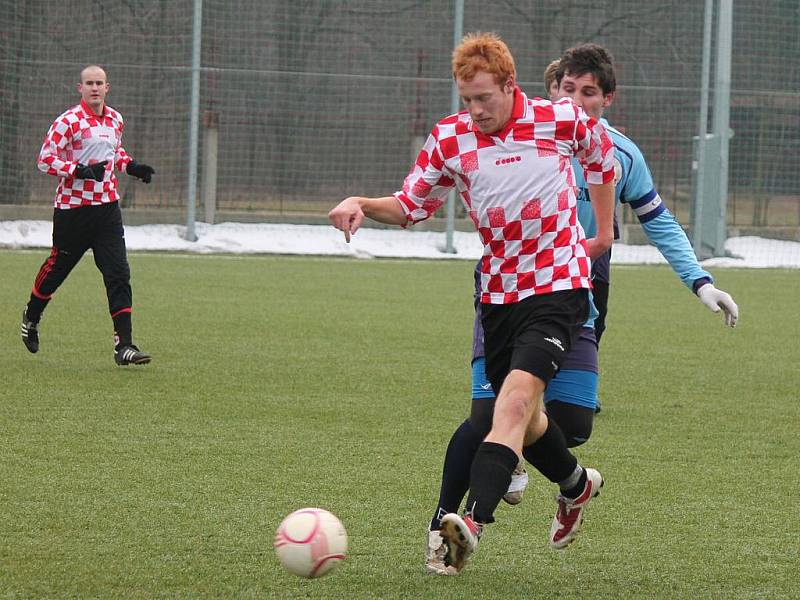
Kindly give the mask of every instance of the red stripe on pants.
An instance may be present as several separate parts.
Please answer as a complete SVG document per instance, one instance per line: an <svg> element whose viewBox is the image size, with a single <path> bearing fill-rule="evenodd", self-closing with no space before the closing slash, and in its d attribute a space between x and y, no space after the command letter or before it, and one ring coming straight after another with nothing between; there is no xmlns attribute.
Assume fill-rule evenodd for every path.
<svg viewBox="0 0 800 600"><path fill-rule="evenodd" d="M50 255L40 269L37 275L31 292L37 297L43 300L47 300L51 298L51 295L44 295L39 292L39 288L47 276L52 270L58 252L57 248L53 247Z"/></svg>

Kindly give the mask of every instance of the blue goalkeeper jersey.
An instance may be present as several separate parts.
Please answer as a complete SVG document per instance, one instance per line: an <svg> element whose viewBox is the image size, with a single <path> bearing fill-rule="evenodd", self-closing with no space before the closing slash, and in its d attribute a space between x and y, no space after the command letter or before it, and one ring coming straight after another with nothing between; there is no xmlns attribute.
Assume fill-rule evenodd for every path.
<svg viewBox="0 0 800 600"><path fill-rule="evenodd" d="M617 203L627 204L633 209L648 239L659 251L686 286L693 290L695 282L699 280L713 281L712 276L701 267L683 229L664 204L655 189L650 171L641 152L634 142L608 124L605 119L601 119L615 146L615 194ZM596 222L582 168L577 160L573 158L576 184L578 191L578 217L588 237L593 237L596 232Z"/></svg>

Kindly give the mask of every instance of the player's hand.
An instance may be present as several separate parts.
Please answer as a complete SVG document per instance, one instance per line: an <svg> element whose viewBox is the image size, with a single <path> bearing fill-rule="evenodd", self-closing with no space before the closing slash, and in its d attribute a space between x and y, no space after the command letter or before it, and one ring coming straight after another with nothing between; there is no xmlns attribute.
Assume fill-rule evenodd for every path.
<svg viewBox="0 0 800 600"><path fill-rule="evenodd" d="M108 160L103 160L105 161L98 162L91 165L84 165L79 162L74 172L74 177L81 179L88 179L97 181L101 181L103 180Z"/></svg>
<svg viewBox="0 0 800 600"><path fill-rule="evenodd" d="M361 207L361 197L348 197L329 212L328 216L333 226L338 229L344 232L346 242L349 243L352 235L359 229L363 222L365 217L364 213Z"/></svg>
<svg viewBox="0 0 800 600"><path fill-rule="evenodd" d="M610 249L613 243L613 237L606 238L599 236L587 239L587 248L589 256L591 260L596 260Z"/></svg>
<svg viewBox="0 0 800 600"><path fill-rule="evenodd" d="M699 298L712 312L717 313L721 310L724 312L725 324L730 327L735 327L738 320L738 307L731 296L728 293L718 289L711 283L707 283L698 289L697 294Z"/></svg>
<svg viewBox="0 0 800 600"><path fill-rule="evenodd" d="M130 161L127 166L126 169L127 174L136 177L144 182L144 183L149 184L155 171L151 166L143 163L138 163L134 161Z"/></svg>

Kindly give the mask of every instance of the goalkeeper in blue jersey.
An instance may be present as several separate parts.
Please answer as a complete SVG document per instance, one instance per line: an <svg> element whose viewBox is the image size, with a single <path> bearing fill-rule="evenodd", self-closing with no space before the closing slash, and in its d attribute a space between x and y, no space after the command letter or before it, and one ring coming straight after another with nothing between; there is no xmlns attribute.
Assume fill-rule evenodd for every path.
<svg viewBox="0 0 800 600"><path fill-rule="evenodd" d="M648 238L659 250L681 280L713 312L723 312L726 325L734 327L738 318L738 308L730 295L714 286L712 276L701 268L683 230L658 196L642 153L632 141L602 119L603 112L614 100L616 85L612 56L604 47L594 44L582 44L567 50L558 62L557 69L552 62L545 72L545 87L551 99L569 96L590 116L602 122L615 144L616 170L615 188L617 201L633 208ZM581 445L590 438L597 401L598 368L597 357L599 342L604 330L610 279L610 252L592 263L594 312L561 369L547 387L544 400L548 417L556 421L563 432L569 447ZM455 431L447 448L438 505L429 527L425 566L428 571L443 574L457 574L456 570L448 566L446 545L442 544L438 531L440 517L449 512L456 512L468 488L472 458L479 444L491 427L495 396L484 371L483 334L478 315L474 326L472 372L472 398L470 416ZM595 234L594 217L581 167L575 163L573 168L579 190L578 216L588 238ZM505 500L512 505L520 502L527 482L527 474L521 465L515 471ZM552 87L553 75L558 85Z"/></svg>
<svg viewBox="0 0 800 600"><path fill-rule="evenodd" d="M636 144L608 123L602 116L605 109L612 104L617 89L612 56L604 47L594 44L582 44L567 50L561 58L556 73L558 84L558 97L570 97L590 115L604 124L615 145L616 169L615 189L617 201L630 206L635 212L650 242L655 245L679 277L712 312L723 312L726 325L734 327L738 318L738 308L729 294L715 288L712 276L701 268L682 228L663 203L654 186L651 175L643 156ZM610 275L609 267L611 250L604 257L593 262L593 291L600 316L595 325L597 340L601 339L604 330ZM578 205L579 217L588 238L594 236L595 224L582 169L575 167L576 183L579 189Z"/></svg>

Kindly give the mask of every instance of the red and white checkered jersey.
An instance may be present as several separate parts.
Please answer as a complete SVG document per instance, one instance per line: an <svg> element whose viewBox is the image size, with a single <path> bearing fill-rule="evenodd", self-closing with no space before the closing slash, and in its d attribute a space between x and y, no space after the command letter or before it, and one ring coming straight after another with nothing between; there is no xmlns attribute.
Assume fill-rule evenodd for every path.
<svg viewBox="0 0 800 600"><path fill-rule="evenodd" d="M590 266L584 232L577 219L575 183L570 157L577 156L583 164L587 181L592 184L608 183L614 180L613 143L603 127L567 98L554 103L540 98L530 99L517 88L511 118L503 129L492 135L483 134L473 123L468 112L464 111L441 120L431 132L401 190L395 193L409 221L418 222L431 216L441 205L449 189L455 186L484 243L481 273L481 302L496 304L514 303L535 294L590 287Z"/></svg>
<svg viewBox="0 0 800 600"><path fill-rule="evenodd" d="M118 200L117 185L114 169L124 171L131 160L120 143L124 125L121 114L106 105L102 115L95 115L89 106L81 99L81 103L67 110L54 121L45 138L38 159L38 168L46 173L60 177L54 203L55 208L67 209L113 202ZM90 165L108 159L103 180L80 179L73 176L78 164Z"/></svg>

